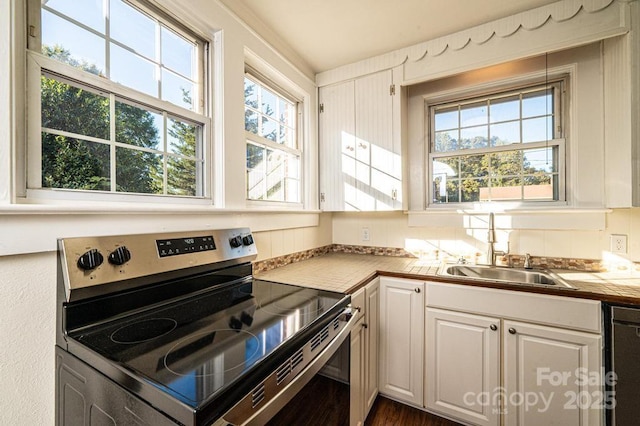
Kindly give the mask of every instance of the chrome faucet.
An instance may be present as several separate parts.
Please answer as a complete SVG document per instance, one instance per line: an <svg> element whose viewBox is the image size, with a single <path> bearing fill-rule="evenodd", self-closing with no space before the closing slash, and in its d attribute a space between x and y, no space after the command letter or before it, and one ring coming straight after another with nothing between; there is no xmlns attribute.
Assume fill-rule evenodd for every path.
<svg viewBox="0 0 640 426"><path fill-rule="evenodd" d="M523 269L533 269L532 263L531 261L531 257L529 253L526 253L525 256L524 263L523 267L525 268Z"/></svg>
<svg viewBox="0 0 640 426"><path fill-rule="evenodd" d="M492 211L489 215L488 233L488 237L487 239L488 243L487 256L487 260L488 264L492 266L496 266L496 256L504 256L508 254L508 252L502 251L496 251L494 246L495 242L495 235L494 214Z"/></svg>

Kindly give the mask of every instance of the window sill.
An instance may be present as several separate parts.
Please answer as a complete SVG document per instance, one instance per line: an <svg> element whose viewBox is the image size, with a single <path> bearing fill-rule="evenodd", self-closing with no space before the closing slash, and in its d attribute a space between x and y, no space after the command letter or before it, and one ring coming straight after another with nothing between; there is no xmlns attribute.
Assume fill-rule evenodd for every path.
<svg viewBox="0 0 640 426"><path fill-rule="evenodd" d="M561 230L604 230L606 226L606 214L613 211L609 208L579 208L556 206L547 206L543 207L528 207L509 209L471 208L467 209L461 208L434 208L424 211L408 211L408 226L414 227L456 228L473 229L487 229L487 216L492 210L495 214L496 227L503 229Z"/></svg>

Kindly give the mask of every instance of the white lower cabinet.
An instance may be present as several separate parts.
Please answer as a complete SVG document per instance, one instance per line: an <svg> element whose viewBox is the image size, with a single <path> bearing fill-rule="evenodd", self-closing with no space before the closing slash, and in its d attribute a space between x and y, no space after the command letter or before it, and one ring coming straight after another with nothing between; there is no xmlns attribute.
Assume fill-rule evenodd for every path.
<svg viewBox="0 0 640 426"><path fill-rule="evenodd" d="M595 426L603 423L601 376L602 370L602 350L600 306L599 302L553 296L427 282L427 302L425 326L425 406L429 411L473 425L507 425L536 426L540 425Z"/></svg>
<svg viewBox="0 0 640 426"><path fill-rule="evenodd" d="M500 346L499 319L431 308L426 309L426 357L425 406L430 410L477 425L498 425L500 421L500 401L494 398L484 399L484 395L493 395L500 386Z"/></svg>
<svg viewBox="0 0 640 426"><path fill-rule="evenodd" d="M363 425L365 420L378 393L378 335L379 325L378 321L379 315L379 281L377 277L369 284L352 295L352 306L357 310L360 317L351 334L350 363L350 374L349 378L350 388L350 426Z"/></svg>
<svg viewBox="0 0 640 426"><path fill-rule="evenodd" d="M504 320L503 325L504 358L503 363L505 397L505 425L602 425L602 412L597 405L606 403L603 399L603 390L599 385L601 377L601 339L599 335L515 321Z"/></svg>
<svg viewBox="0 0 640 426"><path fill-rule="evenodd" d="M394 399L408 403L412 405L423 406L423 355L424 323L424 282L412 280L386 277L380 277L380 342L379 363L380 367L379 388L380 392Z"/></svg>

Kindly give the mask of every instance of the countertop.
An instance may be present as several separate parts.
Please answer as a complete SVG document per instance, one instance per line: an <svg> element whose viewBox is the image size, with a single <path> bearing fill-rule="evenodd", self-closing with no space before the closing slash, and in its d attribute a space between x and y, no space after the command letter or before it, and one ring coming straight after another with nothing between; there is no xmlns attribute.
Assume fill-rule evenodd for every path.
<svg viewBox="0 0 640 426"><path fill-rule="evenodd" d="M640 304L640 273L636 271L592 272L568 270L557 270L553 271L576 288L572 289L515 284L487 281L480 282L458 277L452 278L436 275L442 262L431 260L423 260L415 258L332 252L324 255L296 262L267 271L255 274L255 278L259 279L347 293L352 293L379 275L413 279L452 283L529 292L549 294L627 304Z"/></svg>

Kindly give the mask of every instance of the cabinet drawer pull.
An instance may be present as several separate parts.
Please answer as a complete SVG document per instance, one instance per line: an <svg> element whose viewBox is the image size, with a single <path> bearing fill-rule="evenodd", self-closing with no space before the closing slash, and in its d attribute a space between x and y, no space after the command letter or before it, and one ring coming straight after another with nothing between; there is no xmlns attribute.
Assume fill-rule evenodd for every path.
<svg viewBox="0 0 640 426"><path fill-rule="evenodd" d="M420 288L416 287L414 291L417 293L420 293L421 292Z"/></svg>
<svg viewBox="0 0 640 426"><path fill-rule="evenodd" d="M511 334L516 334L516 329L512 327L508 329L508 332Z"/></svg>
<svg viewBox="0 0 640 426"><path fill-rule="evenodd" d="M492 324L491 323L490 328L492 331L496 331L498 327L494 324Z"/></svg>
<svg viewBox="0 0 640 426"><path fill-rule="evenodd" d="M369 326L365 323L363 323L362 326L362 328L367 329L368 327Z"/></svg>

